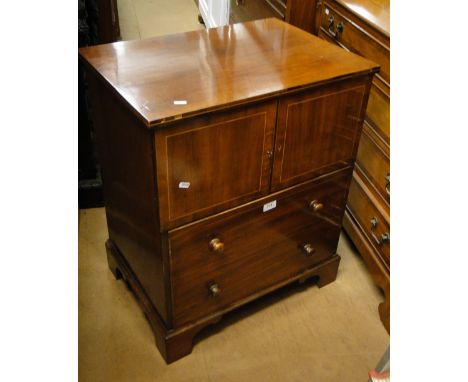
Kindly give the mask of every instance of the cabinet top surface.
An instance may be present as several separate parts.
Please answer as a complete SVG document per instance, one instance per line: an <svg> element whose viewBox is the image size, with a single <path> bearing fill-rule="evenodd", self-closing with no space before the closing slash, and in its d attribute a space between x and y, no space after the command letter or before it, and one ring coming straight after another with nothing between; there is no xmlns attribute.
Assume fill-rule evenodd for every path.
<svg viewBox="0 0 468 382"><path fill-rule="evenodd" d="M377 71L378 65L331 44L288 24L274 18L270 18L205 30L156 37L142 40L126 41L88 47L79 49L80 57L97 71L133 109L147 127L240 103L279 94L288 90L355 74Z"/></svg>
<svg viewBox="0 0 468 382"><path fill-rule="evenodd" d="M390 0L335 0L339 3L349 9L362 19L374 26L383 33L390 37Z"/></svg>

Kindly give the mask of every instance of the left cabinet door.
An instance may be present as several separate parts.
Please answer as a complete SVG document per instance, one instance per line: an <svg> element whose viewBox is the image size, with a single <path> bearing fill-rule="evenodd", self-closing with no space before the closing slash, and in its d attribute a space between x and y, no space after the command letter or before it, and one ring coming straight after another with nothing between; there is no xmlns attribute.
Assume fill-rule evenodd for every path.
<svg viewBox="0 0 468 382"><path fill-rule="evenodd" d="M265 195L269 192L269 186L276 114L276 101L270 101L229 111L223 111L183 121L160 128L155 133L155 148L159 203L159 209L161 228L170 229Z"/></svg>

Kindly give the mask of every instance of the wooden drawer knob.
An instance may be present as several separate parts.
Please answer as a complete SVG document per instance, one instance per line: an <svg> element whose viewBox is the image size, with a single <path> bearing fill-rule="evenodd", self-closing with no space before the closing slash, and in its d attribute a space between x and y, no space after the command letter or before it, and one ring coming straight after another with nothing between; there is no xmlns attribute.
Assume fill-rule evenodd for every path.
<svg viewBox="0 0 468 382"><path fill-rule="evenodd" d="M311 244L307 243L305 244L303 244L301 248L304 253L307 256L311 256L314 252L315 254L315 248L313 248Z"/></svg>
<svg viewBox="0 0 468 382"><path fill-rule="evenodd" d="M223 253L224 249L224 243L218 238L213 238L209 243L209 247L211 251L218 253Z"/></svg>
<svg viewBox="0 0 468 382"><path fill-rule="evenodd" d="M323 203L321 203L317 200L314 200L309 203L309 207L315 212L317 212L323 209Z"/></svg>
<svg viewBox="0 0 468 382"><path fill-rule="evenodd" d="M219 284L214 283L209 286L209 288L210 292L213 297L220 295L221 291L218 285Z"/></svg>

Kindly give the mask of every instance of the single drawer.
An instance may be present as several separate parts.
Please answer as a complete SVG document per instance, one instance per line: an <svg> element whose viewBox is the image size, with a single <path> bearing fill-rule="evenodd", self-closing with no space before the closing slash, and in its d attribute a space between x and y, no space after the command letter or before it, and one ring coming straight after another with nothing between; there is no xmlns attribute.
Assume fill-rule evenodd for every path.
<svg viewBox="0 0 468 382"><path fill-rule="evenodd" d="M389 157L382 151L368 134L366 127L362 133L357 157L356 166L369 180L373 185L378 193L388 204L390 201L390 164Z"/></svg>
<svg viewBox="0 0 468 382"><path fill-rule="evenodd" d="M390 100L388 96L376 86L372 85L370 90L368 102L366 112L366 119L372 127L376 133L380 135L385 142L390 143Z"/></svg>
<svg viewBox="0 0 468 382"><path fill-rule="evenodd" d="M367 26L363 23L361 23L344 9L336 5L326 1L322 7L321 24L319 35L325 34L341 46L348 50L356 53L377 63L381 66L381 71L375 76L382 79L385 84L389 87L390 81L390 54L389 47L385 43L366 31Z"/></svg>
<svg viewBox="0 0 468 382"><path fill-rule="evenodd" d="M171 275L174 325L177 327L219 310L228 308L237 301L271 287L312 267L329 258L335 253L340 232L349 182L351 177L351 168L344 171L322 178L299 187L294 187L211 218L169 232L169 242L171 261Z"/></svg>
<svg viewBox="0 0 468 382"><path fill-rule="evenodd" d="M390 234L389 217L382 214L374 204L374 203L368 195L369 191L366 192L362 181L356 174L351 182L348 199L348 208L352 215L357 221L369 241L377 251L389 268L390 264Z"/></svg>

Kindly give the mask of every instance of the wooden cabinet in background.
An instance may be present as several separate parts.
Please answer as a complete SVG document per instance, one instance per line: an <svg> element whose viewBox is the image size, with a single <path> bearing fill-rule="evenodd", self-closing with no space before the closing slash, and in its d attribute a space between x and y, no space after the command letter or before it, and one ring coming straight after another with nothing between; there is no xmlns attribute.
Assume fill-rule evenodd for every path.
<svg viewBox="0 0 468 382"><path fill-rule="evenodd" d="M95 144L94 129L90 115L88 96L87 80L80 62L78 68L78 191L78 202L79 208L103 207L102 184L100 173L100 167L95 154ZM114 42L120 40L120 30L116 0L79 0L78 5L78 43L80 47Z"/></svg>
<svg viewBox="0 0 468 382"><path fill-rule="evenodd" d="M390 296L390 29L389 22L390 2L386 0L360 0L356 1L342 0L324 0L321 5L319 36L342 47L346 50L356 53L379 64L382 68L374 77L370 93L353 179L351 186L343 225L346 231L366 262L375 282L384 292L385 300L379 307L380 317L388 332L390 329L389 304Z"/></svg>
<svg viewBox="0 0 468 382"><path fill-rule="evenodd" d="M167 362L172 362L190 353L194 335L204 327L219 320L225 313L289 283L317 276L321 287L336 279L340 258L336 251L372 79L379 67L375 63L339 48L275 18L270 18L213 29L85 48L80 50L80 57L88 69L95 118L99 155L101 161L109 239L106 243L109 267L117 278L123 277L135 293L152 326L158 348Z"/></svg>
<svg viewBox="0 0 468 382"><path fill-rule="evenodd" d="M287 0L287 8L285 20L286 21L291 24L316 35L318 33L320 12L320 7L322 3L322 0Z"/></svg>
<svg viewBox="0 0 468 382"><path fill-rule="evenodd" d="M313 34L317 34L319 11L321 0L230 0L230 23L234 23L243 22L271 17L276 17Z"/></svg>
<svg viewBox="0 0 468 382"><path fill-rule="evenodd" d="M118 11L117 0L98 0L99 8L99 12L100 22L99 29L100 43L109 43L121 40L120 27Z"/></svg>

